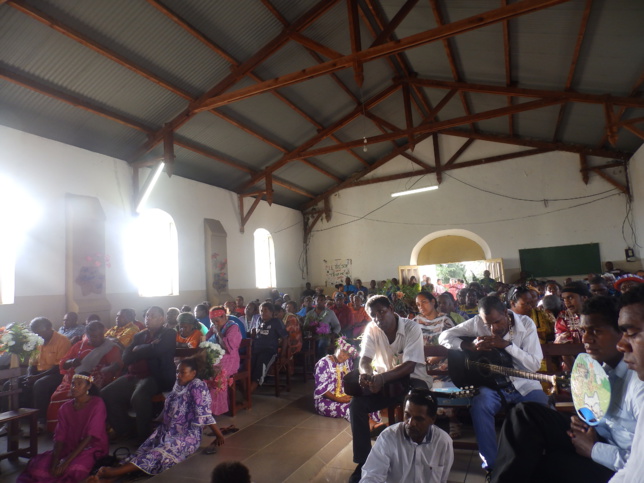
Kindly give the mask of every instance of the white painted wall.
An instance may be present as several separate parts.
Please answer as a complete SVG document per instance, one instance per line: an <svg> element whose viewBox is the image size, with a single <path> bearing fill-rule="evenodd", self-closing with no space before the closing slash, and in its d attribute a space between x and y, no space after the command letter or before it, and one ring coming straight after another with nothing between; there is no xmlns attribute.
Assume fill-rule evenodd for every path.
<svg viewBox="0 0 644 483"><path fill-rule="evenodd" d="M409 189L418 178L400 180L346 189L333 196L331 202L333 217L330 223L318 223L311 237L309 253L309 265L312 283L324 283L324 259L352 258L353 275L364 280L390 278L397 275L397 266L409 264L413 249L422 238L441 230L465 229L486 241L490 249L492 258L504 258L506 279L514 280L519 270L518 249L590 243L599 243L602 261L613 260L617 266L641 266L640 262L629 264L624 263L624 245L621 228L625 213L625 197L620 194L583 206L573 207L617 192L615 191L596 197L565 201L530 202L507 199L466 186L454 178L485 190L517 198L539 200L584 197L614 189L607 182L592 173L588 186L582 182L578 155L554 152L481 166L450 171L445 174L439 190L397 198L393 202L390 193ZM521 150L515 146L476 141L459 160L465 161ZM405 158L399 157L373 173L371 178L420 168ZM442 136L440 140L441 156L444 162L463 144L464 138ZM433 148L429 140L415 148L414 156L433 164ZM413 188L436 184L435 175L426 175ZM624 174L616 169L611 173L618 178ZM607 161L590 158L591 164ZM644 193L639 193L639 200L644 200ZM376 209L363 219L357 219Z"/></svg>
<svg viewBox="0 0 644 483"><path fill-rule="evenodd" d="M635 223L636 241L641 247L633 246L636 256L639 258L644 255L644 239L644 144L633 156L630 161L629 170L629 177L631 184L631 191L633 195L633 218Z"/></svg>
<svg viewBox="0 0 644 483"><path fill-rule="evenodd" d="M36 315L45 315L58 322L65 311L65 193L94 196L99 199L106 216L106 253L111 256L112 266L106 273L107 296L115 313L122 307L134 307L139 311L148 306L158 304L164 307L186 303L193 305L205 299L204 238L204 218L219 219L228 233L229 285L231 294L265 298L268 290L255 290L253 231L263 227L273 234L277 261L277 281L279 288L298 293L304 283L297 261L303 248L301 213L293 209L261 202L248 223L244 235L239 232L239 215L236 195L228 191L175 176L170 178L163 174L147 204L148 208L161 208L173 217L178 230L180 295L175 297L141 299L129 278L123 261L124 231L132 220L131 211L132 176L130 167L122 161L5 127L0 125L0 175L14 179L36 199L42 208L42 215L30 231L18 254L16 266L16 304L0 306L0 325L13 321L29 320ZM142 170L142 180L148 174Z"/></svg>

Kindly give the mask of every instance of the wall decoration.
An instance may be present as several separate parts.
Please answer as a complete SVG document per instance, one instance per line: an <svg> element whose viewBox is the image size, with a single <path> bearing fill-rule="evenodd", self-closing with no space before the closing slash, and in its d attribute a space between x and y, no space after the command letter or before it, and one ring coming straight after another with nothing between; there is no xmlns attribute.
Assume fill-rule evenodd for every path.
<svg viewBox="0 0 644 483"><path fill-rule="evenodd" d="M334 286L339 283L344 283L346 277L351 277L351 271L352 259L336 259L331 261L324 260L325 267L326 281L327 286Z"/></svg>
<svg viewBox="0 0 644 483"><path fill-rule="evenodd" d="M208 301L214 304L222 304L231 298L229 294L228 276L227 237L227 233L222 225L218 220L210 219L204 219L204 236L205 246L207 291Z"/></svg>

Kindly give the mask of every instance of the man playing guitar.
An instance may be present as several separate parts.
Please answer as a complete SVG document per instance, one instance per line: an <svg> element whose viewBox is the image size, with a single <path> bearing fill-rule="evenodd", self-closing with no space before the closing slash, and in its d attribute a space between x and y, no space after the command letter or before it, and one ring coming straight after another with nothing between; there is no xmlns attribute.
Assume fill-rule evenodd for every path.
<svg viewBox="0 0 644 483"><path fill-rule="evenodd" d="M475 352L502 349L511 357L513 368L533 372L539 369L543 355L534 322L529 317L516 314L506 308L503 302L497 296L488 296L481 299L478 304L479 313L474 317L449 330L442 332L438 342L449 349L463 350ZM494 417L504 405L530 401L547 405L548 398L538 381L510 377L510 384L502 389L497 390L482 386L471 402L471 415L483 468L489 473L493 469L497 452L497 446ZM462 338L475 338L471 343Z"/></svg>

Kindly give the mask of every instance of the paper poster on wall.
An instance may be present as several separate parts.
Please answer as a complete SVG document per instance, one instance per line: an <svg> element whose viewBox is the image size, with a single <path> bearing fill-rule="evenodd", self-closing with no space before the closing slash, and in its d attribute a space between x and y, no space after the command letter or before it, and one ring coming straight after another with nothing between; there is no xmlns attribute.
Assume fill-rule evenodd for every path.
<svg viewBox="0 0 644 483"><path fill-rule="evenodd" d="M336 259L330 261L324 260L326 276L326 282L327 286L334 286L339 283L344 283L346 277L351 277L351 269L352 259Z"/></svg>

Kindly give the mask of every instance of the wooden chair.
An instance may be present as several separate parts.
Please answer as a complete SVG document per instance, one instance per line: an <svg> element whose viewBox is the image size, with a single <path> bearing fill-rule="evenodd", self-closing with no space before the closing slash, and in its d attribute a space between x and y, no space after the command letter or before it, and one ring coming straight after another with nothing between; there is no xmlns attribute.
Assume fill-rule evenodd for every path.
<svg viewBox="0 0 644 483"><path fill-rule="evenodd" d="M252 406L252 402L250 390L251 380L251 356L252 338L242 339L239 347L240 361L240 367L237 373L231 376L233 383L228 387L229 407L229 413L234 417L238 409L250 409ZM243 402L237 403L236 392L237 385L238 381L242 386L242 390L245 396Z"/></svg>
<svg viewBox="0 0 644 483"><path fill-rule="evenodd" d="M561 344L547 343L541 345L542 350L547 369L544 373L551 374L557 374L560 370L560 366L561 358L565 356L571 356L575 357L579 354L585 352L584 344L580 343ZM560 391L552 395L554 401L555 407L559 412L574 413L575 411L571 394L568 389L567 391Z"/></svg>
<svg viewBox="0 0 644 483"><path fill-rule="evenodd" d="M291 387L291 383L290 379L293 372L293 358L288 348L286 354L282 353L280 348L270 371L274 377L275 391L275 396L279 398L280 392L280 388L282 385L280 381L280 375L283 371L286 376L286 380L284 386L287 392L290 392Z"/></svg>
<svg viewBox="0 0 644 483"><path fill-rule="evenodd" d="M314 336L303 337L303 343L302 348L298 353L294 354L294 366L302 366L302 371L303 381L306 382L309 375L313 378L316 360L316 356L315 352L317 339Z"/></svg>
<svg viewBox="0 0 644 483"><path fill-rule="evenodd" d="M31 458L38 454L38 436L37 432L38 416L38 409L19 408L18 396L21 391L18 387L18 379L21 375L21 368L0 370L0 381L10 380L9 390L2 390L2 386L0 383L0 397L8 397L11 411L0 413L0 424L8 424L7 443L7 452L0 454L0 460L7 458L14 462L19 457ZM21 448L19 444L20 434L20 422L25 419L29 421L29 446Z"/></svg>

